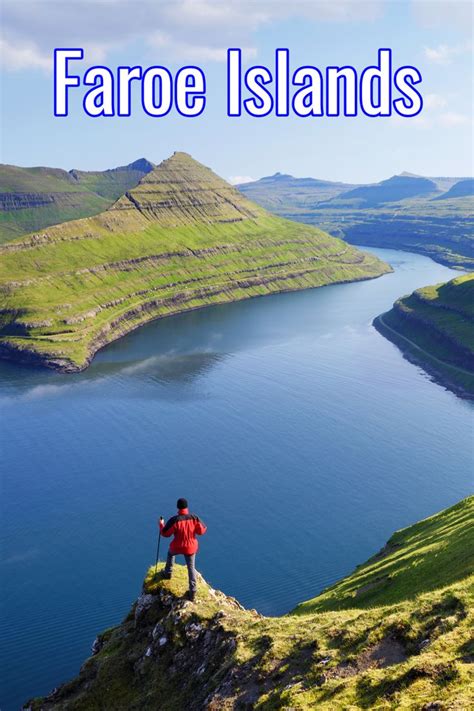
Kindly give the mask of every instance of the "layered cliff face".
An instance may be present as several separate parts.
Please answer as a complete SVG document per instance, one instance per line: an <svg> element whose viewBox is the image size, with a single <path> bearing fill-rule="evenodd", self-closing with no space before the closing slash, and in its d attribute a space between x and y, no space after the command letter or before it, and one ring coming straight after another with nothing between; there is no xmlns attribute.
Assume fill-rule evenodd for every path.
<svg viewBox="0 0 474 711"><path fill-rule="evenodd" d="M0 289L3 297L0 315L0 356L23 362L36 363L69 372L84 369L99 348L144 323L153 319L204 306L279 292L376 277L391 269L373 256L353 248L317 229L275 217L248 200L210 170L183 153L177 153L145 176L136 188L129 191L108 210L93 218L67 222L0 247Z"/></svg>
<svg viewBox="0 0 474 711"><path fill-rule="evenodd" d="M96 214L106 209L126 191L137 185L141 178L154 168L153 164L143 158L133 163L113 169L93 172L73 170L69 171L44 167L24 168L8 165L0 165L0 243L10 241L26 233L66 221Z"/></svg>
<svg viewBox="0 0 474 711"><path fill-rule="evenodd" d="M161 711L243 709L321 709L327 711L374 708L437 711L469 709L474 702L473 674L474 648L472 641L474 558L470 543L473 532L474 496L451 508L395 534L381 552L336 585L282 618L265 618L209 586L201 577L199 582L197 603L185 602L186 571L179 565L171 581L166 581L151 567L145 580L143 592L122 624L99 635L93 644L92 657L85 662L77 678L56 689L46 698L32 700L23 707L32 711L76 711L154 709Z"/></svg>
<svg viewBox="0 0 474 711"><path fill-rule="evenodd" d="M474 397L474 274L468 274L445 283L418 289L411 294L398 299L391 310L375 319L374 324L380 332L399 346L409 359L421 365L437 379L459 394Z"/></svg>

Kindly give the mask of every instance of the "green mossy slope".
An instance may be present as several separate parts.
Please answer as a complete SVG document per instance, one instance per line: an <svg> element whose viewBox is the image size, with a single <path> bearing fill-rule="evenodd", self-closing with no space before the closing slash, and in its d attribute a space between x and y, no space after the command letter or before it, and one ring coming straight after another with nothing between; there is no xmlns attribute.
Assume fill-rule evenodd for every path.
<svg viewBox="0 0 474 711"><path fill-rule="evenodd" d="M419 364L447 387L461 395L474 397L474 273L454 279L448 282L418 289L410 295L398 299L391 310L375 319L374 324L381 333L399 346L409 359Z"/></svg>
<svg viewBox="0 0 474 711"><path fill-rule="evenodd" d="M93 172L72 170L68 172L64 170L45 167L26 168L4 164L0 165L0 243L8 242L24 234L63 222L97 214L106 209L125 192L135 186L145 174L152 169L153 165L144 159L140 159L131 164L113 169Z"/></svg>
<svg viewBox="0 0 474 711"><path fill-rule="evenodd" d="M108 210L95 217L65 223L0 247L0 290L2 297L0 316L0 357L44 365L68 372L84 369L99 348L144 323L153 319L208 305L279 292L376 277L391 269L372 255L361 252L315 228L275 217L246 199L234 188L186 154L176 153L143 178L137 187L124 195Z"/></svg>
<svg viewBox="0 0 474 711"><path fill-rule="evenodd" d="M353 608L366 608L380 605L395 604L412 599L416 596L454 583L465 578L473 573L474 552L469 547L474 538L474 497L470 497L450 508L395 533L380 552L356 569L354 573L336 584L317 597L302 604L296 610L297 614Z"/></svg>
<svg viewBox="0 0 474 711"><path fill-rule="evenodd" d="M395 535L379 554L320 596L299 606L294 612L279 618L267 618L244 608L200 579L197 603L183 601L187 578L184 567L178 566L172 580L166 582L152 567L147 573L142 594L122 624L99 635L94 645L94 655L84 664L78 677L53 692L48 698L32 700L25 706L32 711L80 711L157 709L161 711L241 709L281 709L339 711L347 709L404 709L414 711L467 710L474 704L473 672L474 644L472 639L474 562L472 539L474 514L474 496ZM387 578L383 588L368 588L382 576Z"/></svg>

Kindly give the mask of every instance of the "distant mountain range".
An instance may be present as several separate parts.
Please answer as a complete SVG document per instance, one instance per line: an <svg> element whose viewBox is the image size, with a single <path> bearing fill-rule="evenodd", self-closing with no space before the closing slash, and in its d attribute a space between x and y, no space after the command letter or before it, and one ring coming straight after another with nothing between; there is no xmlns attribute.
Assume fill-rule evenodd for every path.
<svg viewBox="0 0 474 711"><path fill-rule="evenodd" d="M315 225L354 244L403 249L425 254L442 263L455 267L474 269L474 180L470 178L425 177L404 173L371 185L353 185L310 178L296 178L288 174L277 173L256 181L239 185L239 189L247 196L278 215Z"/></svg>
<svg viewBox="0 0 474 711"><path fill-rule="evenodd" d="M270 176L263 177L258 180L237 185L242 192L254 195L258 193L271 201L271 196L266 194L271 190L276 202L281 202L281 198L291 192L295 206L308 207L309 200L319 203L338 197L342 199L362 199L374 204L402 200L410 197L429 196L437 196L441 193L446 192L446 196L458 183L463 185L463 189L468 191L466 195L474 195L474 179L458 177L425 177L405 172L374 184L356 184L324 180L309 177L297 178L289 174L278 172Z"/></svg>
<svg viewBox="0 0 474 711"><path fill-rule="evenodd" d="M0 243L13 239L23 234L66 221L96 214L106 209L126 191L137 185L141 178L155 167L152 163L142 158L128 165L107 170L90 172L77 170L68 171L46 167L23 168L11 165L0 165Z"/></svg>

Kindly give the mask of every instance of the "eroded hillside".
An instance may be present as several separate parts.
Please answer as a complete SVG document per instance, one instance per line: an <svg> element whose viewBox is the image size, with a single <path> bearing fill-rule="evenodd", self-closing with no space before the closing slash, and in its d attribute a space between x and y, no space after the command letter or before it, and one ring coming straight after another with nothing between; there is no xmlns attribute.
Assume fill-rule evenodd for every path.
<svg viewBox="0 0 474 711"><path fill-rule="evenodd" d="M210 170L184 153L176 153L143 178L137 187L129 191L108 210L95 217L64 223L0 247L0 289L3 297L0 315L0 357L47 366L69 372L84 369L99 348L144 323L153 319L208 305L279 292L376 277L391 269L372 255L362 252L315 228L275 217L250 201Z"/></svg>

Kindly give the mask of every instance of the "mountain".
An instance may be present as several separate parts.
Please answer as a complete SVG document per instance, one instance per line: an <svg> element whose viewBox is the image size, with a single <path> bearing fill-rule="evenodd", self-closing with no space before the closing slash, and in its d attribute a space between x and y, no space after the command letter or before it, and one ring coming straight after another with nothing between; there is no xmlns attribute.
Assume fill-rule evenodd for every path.
<svg viewBox="0 0 474 711"><path fill-rule="evenodd" d="M375 319L374 324L381 333L400 347L408 359L420 365L448 388L464 396L474 397L474 273L454 279L448 282L418 289L410 295L398 299L391 310Z"/></svg>
<svg viewBox="0 0 474 711"><path fill-rule="evenodd" d="M94 172L72 170L68 172L64 170L44 167L25 168L9 165L0 165L0 243L8 241L26 233L66 221L96 214L106 209L125 192L135 186L146 173L153 169L154 165L145 159L140 159L130 164L109 170Z"/></svg>
<svg viewBox="0 0 474 711"><path fill-rule="evenodd" d="M93 711L101 709L159 709L163 711L218 711L226 709L320 709L326 711L349 709L410 709L424 711L473 708L472 666L474 659L472 632L474 601L474 555L472 545L474 510L474 496L393 535L385 547L351 575L283 617L264 618L254 610L245 610L237 601L210 587L201 577L196 603L183 601L187 577L183 566L176 566L172 581L165 581L153 566L147 573L142 593L123 622L99 635L93 645L93 655L83 665L78 676L41 699L33 699L23 707L32 711Z"/></svg>
<svg viewBox="0 0 474 711"><path fill-rule="evenodd" d="M377 184L357 187L350 191L344 192L339 195L339 200L358 200L360 206L375 206L381 203L396 202L410 198L422 196L431 195L438 192L437 186L431 179L404 174L392 177Z"/></svg>
<svg viewBox="0 0 474 711"><path fill-rule="evenodd" d="M294 212L305 211L311 208L317 203L328 200L355 187L354 185L340 182L334 182L310 178L296 178L288 174L276 173L271 176L264 177L256 181L242 184L237 186L240 191L250 199L255 201L267 209L272 210L279 214L279 208L291 204Z"/></svg>
<svg viewBox="0 0 474 711"><path fill-rule="evenodd" d="M458 182L453 185L448 191L441 195L436 198L437 200L472 196L474 196L474 179L466 179Z"/></svg>
<svg viewBox="0 0 474 711"><path fill-rule="evenodd" d="M469 191L469 179L445 178L423 178L406 172L374 185L351 186L340 183L327 183L330 187L326 189L312 184L310 179L296 179L291 176L283 176L275 182L274 176L238 186L245 195L280 216L314 225L353 244L406 250L424 254L443 264L462 269L474 269L474 200ZM456 189L455 183L468 183Z"/></svg>
<svg viewBox="0 0 474 711"><path fill-rule="evenodd" d="M359 251L315 228L275 217L250 201L230 185L186 154L178 152L143 177L140 183L98 216L64 223L0 247L0 287L3 302L0 314L0 357L46 366L67 372L77 371L86 367L97 350L124 334L153 319L204 306L268 294L376 277L390 271L390 267L371 255Z"/></svg>

